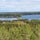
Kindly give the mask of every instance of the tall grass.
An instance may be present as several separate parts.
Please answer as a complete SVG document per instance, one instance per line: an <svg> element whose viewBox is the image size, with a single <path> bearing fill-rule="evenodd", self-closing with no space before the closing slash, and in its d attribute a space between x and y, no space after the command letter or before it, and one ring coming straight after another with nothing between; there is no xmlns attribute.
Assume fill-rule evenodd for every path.
<svg viewBox="0 0 40 40"><path fill-rule="evenodd" d="M40 23L37 24L36 22L32 21L15 21L17 22L13 21L15 22L9 22L1 23L0 26L0 40L40 40Z"/></svg>

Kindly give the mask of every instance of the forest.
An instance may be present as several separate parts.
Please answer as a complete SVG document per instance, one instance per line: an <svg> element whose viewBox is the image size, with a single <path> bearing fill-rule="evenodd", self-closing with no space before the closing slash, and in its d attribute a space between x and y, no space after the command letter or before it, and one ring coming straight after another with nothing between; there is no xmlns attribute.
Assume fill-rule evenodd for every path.
<svg viewBox="0 0 40 40"><path fill-rule="evenodd" d="M24 19L26 20L22 20L10 21L0 21L0 40L40 40L40 20L28 20Z"/></svg>
<svg viewBox="0 0 40 40"><path fill-rule="evenodd" d="M23 14L23 16L26 15L40 15L40 12L0 12L0 17L3 18L1 17L5 18L4 17L8 18L13 17L21 17Z"/></svg>

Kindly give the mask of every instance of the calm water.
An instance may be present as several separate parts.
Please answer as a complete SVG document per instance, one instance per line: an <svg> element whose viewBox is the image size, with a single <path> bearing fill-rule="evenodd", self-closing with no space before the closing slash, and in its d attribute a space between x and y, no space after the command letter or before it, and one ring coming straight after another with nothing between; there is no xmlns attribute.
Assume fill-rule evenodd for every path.
<svg viewBox="0 0 40 40"><path fill-rule="evenodd" d="M37 19L40 20L40 15L25 15L20 17L24 19L29 19L29 20L33 19ZM17 20L17 18L0 18L0 20Z"/></svg>
<svg viewBox="0 0 40 40"><path fill-rule="evenodd" d="M26 15L22 16L22 18L31 20L32 19L36 19L40 20L40 15L27 15L25 16Z"/></svg>

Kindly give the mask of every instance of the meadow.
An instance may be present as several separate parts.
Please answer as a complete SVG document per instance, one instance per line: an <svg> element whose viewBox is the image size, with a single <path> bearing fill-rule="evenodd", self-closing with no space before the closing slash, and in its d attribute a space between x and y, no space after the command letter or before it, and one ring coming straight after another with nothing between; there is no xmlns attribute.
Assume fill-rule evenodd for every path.
<svg viewBox="0 0 40 40"><path fill-rule="evenodd" d="M40 20L20 20L16 21L2 21L4 22L0 21L0 40L40 40Z"/></svg>

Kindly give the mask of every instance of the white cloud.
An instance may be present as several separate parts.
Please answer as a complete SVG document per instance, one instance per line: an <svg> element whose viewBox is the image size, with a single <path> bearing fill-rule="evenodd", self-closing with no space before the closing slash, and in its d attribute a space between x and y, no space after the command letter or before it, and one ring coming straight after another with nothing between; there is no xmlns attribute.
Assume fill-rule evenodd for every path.
<svg viewBox="0 0 40 40"><path fill-rule="evenodd" d="M1 1L0 2L0 10L7 10L5 11L9 10L8 11L12 10L17 11L35 11L39 10L40 12L40 0L16 0L18 1L14 0L16 1L12 0L7 1L9 0L3 0Z"/></svg>

